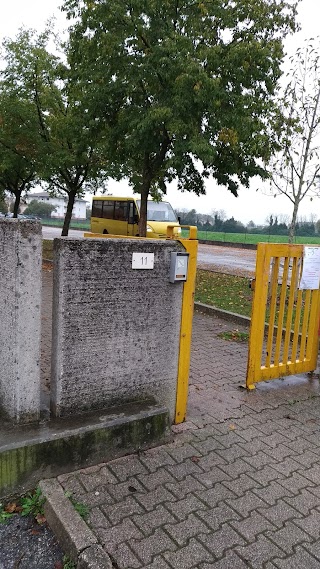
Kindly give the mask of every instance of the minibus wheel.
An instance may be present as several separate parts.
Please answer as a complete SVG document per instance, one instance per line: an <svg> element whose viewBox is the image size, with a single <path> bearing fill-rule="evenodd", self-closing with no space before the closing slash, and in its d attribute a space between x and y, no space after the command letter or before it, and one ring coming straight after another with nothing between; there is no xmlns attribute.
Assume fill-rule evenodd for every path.
<svg viewBox="0 0 320 569"><path fill-rule="evenodd" d="M104 228L103 234L108 234L108 231L105 229Z"/></svg>

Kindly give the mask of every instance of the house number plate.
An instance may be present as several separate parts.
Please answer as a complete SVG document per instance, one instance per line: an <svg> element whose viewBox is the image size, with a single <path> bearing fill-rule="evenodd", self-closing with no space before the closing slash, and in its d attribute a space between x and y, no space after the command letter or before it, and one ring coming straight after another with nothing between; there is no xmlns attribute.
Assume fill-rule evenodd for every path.
<svg viewBox="0 0 320 569"><path fill-rule="evenodd" d="M132 269L153 269L154 267L154 253L133 253L132 256Z"/></svg>

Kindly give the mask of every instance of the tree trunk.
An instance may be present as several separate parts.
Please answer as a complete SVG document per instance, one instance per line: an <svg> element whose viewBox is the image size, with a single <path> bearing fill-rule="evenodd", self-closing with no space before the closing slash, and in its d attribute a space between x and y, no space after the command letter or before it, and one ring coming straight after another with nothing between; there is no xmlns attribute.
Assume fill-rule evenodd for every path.
<svg viewBox="0 0 320 569"><path fill-rule="evenodd" d="M20 202L21 198L21 190L20 192L19 190L14 193L15 197L15 200L13 212L13 217L16 218L17 218L19 211Z"/></svg>
<svg viewBox="0 0 320 569"><path fill-rule="evenodd" d="M147 202L150 189L150 181L146 180L143 184L141 192L141 204L140 208L139 231L139 236L142 237L146 237L147 233Z"/></svg>
<svg viewBox="0 0 320 569"><path fill-rule="evenodd" d="M295 230L297 218L299 203L298 201L295 201L293 211L292 218L290 224L289 230L288 243L291 244L292 244L295 236Z"/></svg>
<svg viewBox="0 0 320 569"><path fill-rule="evenodd" d="M62 231L61 236L68 236L68 234L70 223L72 217L72 213L74 205L76 195L77 191L75 189L68 192L68 201L66 215L65 215L63 227Z"/></svg>

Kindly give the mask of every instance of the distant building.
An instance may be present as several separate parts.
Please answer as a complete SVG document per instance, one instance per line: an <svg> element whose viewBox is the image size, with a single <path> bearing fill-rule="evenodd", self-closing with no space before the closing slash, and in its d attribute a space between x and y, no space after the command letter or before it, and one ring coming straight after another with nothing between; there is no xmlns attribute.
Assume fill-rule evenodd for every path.
<svg viewBox="0 0 320 569"><path fill-rule="evenodd" d="M51 197L48 192L43 191L38 193L31 193L24 198L24 202L25 206L20 208L22 213L23 213L22 209L25 209L30 202L34 200L47 203L51 205L55 206L56 210L51 213L51 217L57 219L64 218L66 213L67 207L67 197L64 197L61 195L55 197ZM73 219L86 219L86 208L87 202L82 199L76 198L73 209L72 216Z"/></svg>

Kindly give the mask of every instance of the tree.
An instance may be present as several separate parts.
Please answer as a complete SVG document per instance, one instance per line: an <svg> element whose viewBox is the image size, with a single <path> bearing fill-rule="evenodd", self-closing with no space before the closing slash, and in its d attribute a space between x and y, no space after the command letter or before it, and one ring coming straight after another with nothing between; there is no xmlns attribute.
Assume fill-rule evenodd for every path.
<svg viewBox="0 0 320 569"><path fill-rule="evenodd" d="M320 144L320 57L319 42L311 40L297 50L295 57L291 59L292 67L290 72L287 76L288 82L284 88L281 100L281 107L285 122L280 129L279 142L281 149L270 164L271 191L284 195L293 203L293 208L289 231L289 242L293 242L297 220L298 210L301 202L307 195L312 199L319 194L319 184L320 162L319 158Z"/></svg>
<svg viewBox="0 0 320 569"><path fill-rule="evenodd" d="M8 209L8 206L5 197L5 192L0 187L0 212L3 213L7 213Z"/></svg>
<svg viewBox="0 0 320 569"><path fill-rule="evenodd" d="M24 211L24 214L30 215L28 214L36 215L40 217L48 218L51 217L51 213L56 210L56 206L43 202L38 201L36 200L32 200Z"/></svg>
<svg viewBox="0 0 320 569"><path fill-rule="evenodd" d="M67 210L61 235L67 235L76 197L83 197L84 193L104 188L105 168L107 161L101 154L99 145L105 131L104 124L98 121L91 115L89 120L81 101L81 93L77 85L72 79L70 70L59 57L50 53L47 46L52 36L49 30L37 36L32 30L21 30L15 41L8 40L4 41L4 57L6 66L2 74L2 89L20 104L30 103L32 107L32 118L37 121L37 133L36 150L37 154L36 171L38 176L47 183L51 194L68 194Z"/></svg>
<svg viewBox="0 0 320 569"><path fill-rule="evenodd" d="M15 218L18 214L21 196L32 188L36 181L37 144L36 140L40 141L37 128L37 120L32 114L32 108L30 102L22 99L7 91L0 81L0 191L11 193L15 199L13 207L13 213Z"/></svg>
<svg viewBox="0 0 320 569"><path fill-rule="evenodd" d="M284 0L241 0L222 6L220 2L185 0L114 0L110 2L95 0L65 0L64 8L69 18L76 18L71 30L69 62L85 100L89 115L98 116L109 125L108 140L108 155L112 162L119 164L122 175L127 177L134 191L141 194L140 235L146 236L147 199L150 194L158 198L166 192L166 184L176 178L179 190L205 194L205 182L210 174L221 185L226 186L236 197L240 185L248 186L250 178L256 175L267 177L261 161L268 161L273 150L273 141L270 126L274 115L273 95L279 78L282 55L282 39L294 26L295 7Z"/></svg>

